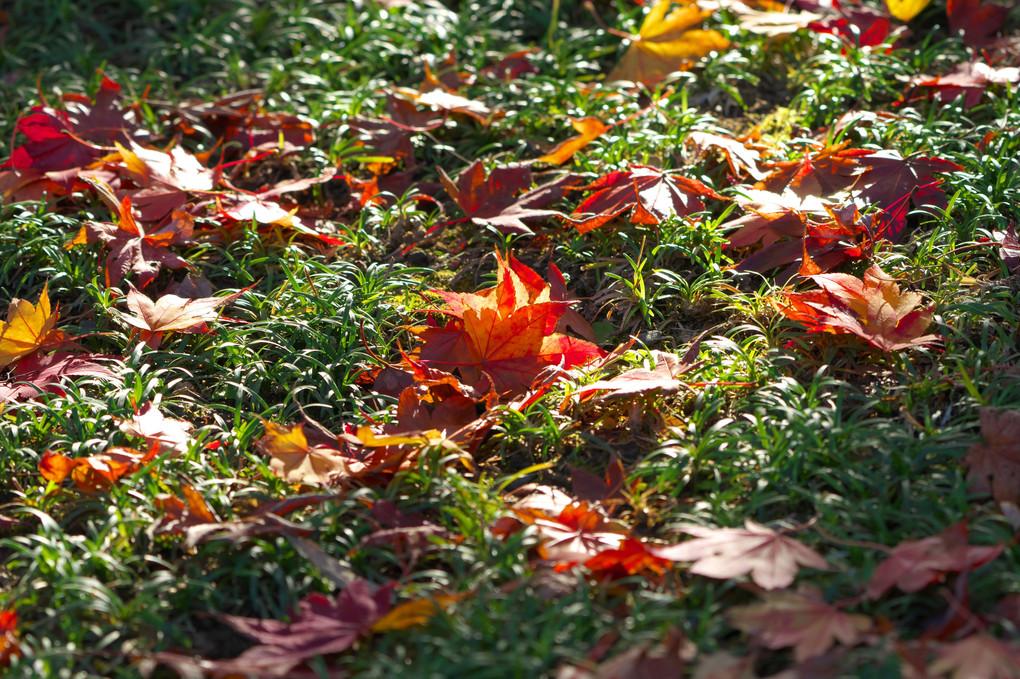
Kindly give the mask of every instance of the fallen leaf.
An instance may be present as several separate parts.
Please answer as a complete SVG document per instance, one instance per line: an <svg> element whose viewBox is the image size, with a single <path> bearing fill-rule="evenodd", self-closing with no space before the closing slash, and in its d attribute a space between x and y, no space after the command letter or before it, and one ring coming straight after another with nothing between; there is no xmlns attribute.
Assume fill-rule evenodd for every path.
<svg viewBox="0 0 1020 679"><path fill-rule="evenodd" d="M971 445L964 462L969 469L968 479L974 492L991 494L995 502L1020 504L1020 411L983 407L979 412L983 442Z"/></svg>
<svg viewBox="0 0 1020 679"><path fill-rule="evenodd" d="M880 350L893 351L933 344L941 339L936 335L923 335L932 320L932 309L918 309L921 299L920 293L902 292L894 280L875 265L866 271L863 280L847 274L822 274L807 276L823 289L801 293L785 292L786 304L779 309L787 317L807 325L809 332L827 332L837 334L855 334Z"/></svg>
<svg viewBox="0 0 1020 679"><path fill-rule="evenodd" d="M964 98L963 103L966 108L973 108L979 103L984 92L991 85L1000 85L1013 86L1020 81L1020 67L1014 66L995 67L983 61L976 60L958 65L950 72L940 76L917 76L913 81L914 86L934 89L943 102L953 101L962 94Z"/></svg>
<svg viewBox="0 0 1020 679"><path fill-rule="evenodd" d="M650 548L655 556L672 561L693 562L689 572L717 579L727 579L749 574L755 583L766 590L783 589L791 584L801 566L829 571L828 563L814 550L781 533L748 519L743 529L723 528L716 529L697 526L683 526L676 529L696 538L676 545Z"/></svg>
<svg viewBox="0 0 1020 679"><path fill-rule="evenodd" d="M9 381L0 381L0 402L32 398L43 392L65 395L61 385L65 378L76 377L91 377L115 382L119 380L118 376L104 365L96 362L98 360L119 362L123 360L120 356L93 354L72 354L64 352L45 354L37 352L20 359L14 366L9 375Z"/></svg>
<svg viewBox="0 0 1020 679"><path fill-rule="evenodd" d="M756 642L770 649L793 647L795 660L801 662L823 654L836 643L851 647L860 642L862 635L872 628L872 620L865 615L849 614L826 602L816 588L803 586L796 591L765 592L761 602L748 605L731 607L726 614L730 624L754 637Z"/></svg>
<svg viewBox="0 0 1020 679"><path fill-rule="evenodd" d="M656 367L651 370L643 368L628 370L613 378L601 380L581 387L576 393L581 396L597 391L607 391L601 398L616 397L626 397L653 392L668 394L677 393L685 384L678 377L698 367L702 363L696 361L700 342L696 342L684 357L671 353L650 349L649 354Z"/></svg>
<svg viewBox="0 0 1020 679"><path fill-rule="evenodd" d="M439 312L452 317L445 325L435 323L409 329L423 342L410 356L428 367L458 372L465 385L476 386L487 376L499 394L518 395L525 392L542 370L555 364L566 369L605 355L599 348L588 342L557 333L556 327L568 308L569 302L551 300L551 286L545 285L537 297L524 286L521 273L525 269L536 279L538 275L523 265L514 267L497 253L499 266L496 286L476 293L450 293L435 291L448 305Z"/></svg>
<svg viewBox="0 0 1020 679"><path fill-rule="evenodd" d="M186 421L166 417L155 403L149 401L140 408L136 408L135 414L129 419L121 420L118 426L121 431L130 436L144 438L149 445L157 444L162 452L183 452L186 447L186 443L191 439L191 431L195 425Z"/></svg>
<svg viewBox="0 0 1020 679"><path fill-rule="evenodd" d="M569 221L583 234L600 227L627 212L630 223L645 225L657 225L664 220L676 217L684 217L705 210L705 205L700 198L707 197L725 200L712 189L697 180L666 172L654 167L639 165L633 165L629 170L613 172L600 178L584 189L595 192L580 204Z"/></svg>
<svg viewBox="0 0 1020 679"><path fill-rule="evenodd" d="M690 68L696 60L714 51L726 50L730 45L729 41L717 31L694 28L713 12L700 10L695 3L684 0L678 1L679 6L671 11L671 0L661 0L652 6L641 25L638 35L632 37L632 42L617 67L608 74L606 80L610 82L623 80L648 84L659 80L673 72Z"/></svg>
<svg viewBox="0 0 1020 679"><path fill-rule="evenodd" d="M879 598L894 586L905 592L916 592L930 584L942 580L946 573L970 571L995 559L1005 549L1005 545L977 546L968 543L969 535L966 521L960 521L937 535L917 540L905 541L896 546L875 569L867 589L868 598Z"/></svg>
<svg viewBox="0 0 1020 679"><path fill-rule="evenodd" d="M392 608L391 600L395 582L376 588L366 580L358 579L350 583L333 601L321 594L311 594L298 604L298 608L287 622L228 615L217 616L220 620L259 643L232 660L225 661L229 668L242 667L257 668L259 676L286 677L290 671L314 657L338 653L348 649L361 637L371 634L373 624L384 617Z"/></svg>
<svg viewBox="0 0 1020 679"><path fill-rule="evenodd" d="M256 444L259 451L270 457L270 466L277 475L289 483L328 485L333 474L343 470L345 465L339 454L340 443L335 438L331 441L325 438L309 443L304 431L304 424L280 425L263 420L265 432L263 436Z"/></svg>
<svg viewBox="0 0 1020 679"><path fill-rule="evenodd" d="M892 16L901 21L907 22L917 16L932 0L885 0L886 6Z"/></svg>
<svg viewBox="0 0 1020 679"><path fill-rule="evenodd" d="M214 320L219 316L219 308L234 301L249 288L246 288L227 296L189 299L170 294L162 296L155 302L128 283L127 306L132 315L114 310L117 316L135 329L134 333L138 333L142 341L151 348L158 348L166 332L194 333L203 331L206 323Z"/></svg>
<svg viewBox="0 0 1020 679"><path fill-rule="evenodd" d="M0 667L5 667L9 666L12 660L22 657L17 631L18 618L14 610L7 609L0 611L0 647Z"/></svg>
<svg viewBox="0 0 1020 679"><path fill-rule="evenodd" d="M13 299L10 304L7 319L0 328L0 367L8 366L35 352L42 347L61 343L67 338L63 332L54 328L59 316L56 310L51 308L47 290L48 285L45 285L38 302L35 306L27 300Z"/></svg>
<svg viewBox="0 0 1020 679"><path fill-rule="evenodd" d="M110 251L106 261L106 282L108 287L118 286L128 273L136 273L140 285L144 287L154 279L163 266L174 269L191 266L186 260L167 249L172 245L190 242L193 231L193 218L185 212L175 211L163 224L148 230L133 217L131 198L125 197L119 207L119 220L117 224L106 222L86 222L68 246L85 243L102 242Z"/></svg>
<svg viewBox="0 0 1020 679"><path fill-rule="evenodd" d="M975 634L960 641L940 647L935 660L928 668L928 673L932 676L950 676L954 679L1020 679L1020 644L998 640L985 634Z"/></svg>
<svg viewBox="0 0 1020 679"><path fill-rule="evenodd" d="M575 118L571 117L570 122L573 127L579 134L559 144L551 151L537 160L541 162L545 162L554 165L561 165L571 158L577 152L608 131L611 128L596 117Z"/></svg>
<svg viewBox="0 0 1020 679"><path fill-rule="evenodd" d="M39 461L39 473L49 481L59 484L69 477L80 490L91 493L105 492L124 476L135 473L144 465L156 457L160 453L158 445L154 445L146 452L128 448L116 447L109 448L103 453L80 458L69 458L61 454L47 451Z"/></svg>
<svg viewBox="0 0 1020 679"><path fill-rule="evenodd" d="M667 630L665 639L660 643L647 642L628 648L610 659L595 666L585 666L569 665L561 666L555 675L555 679L680 679L685 676L689 662L696 656L696 646L686 638L681 630L675 627Z"/></svg>
<svg viewBox="0 0 1020 679"><path fill-rule="evenodd" d="M691 131L686 138L684 144L689 147L695 156L703 158L708 155L710 149L714 148L721 152L725 157L731 173L735 177L749 176L758 181L762 180L768 175L757 165L761 159L759 151L749 147L742 142L729 136L698 131Z"/></svg>

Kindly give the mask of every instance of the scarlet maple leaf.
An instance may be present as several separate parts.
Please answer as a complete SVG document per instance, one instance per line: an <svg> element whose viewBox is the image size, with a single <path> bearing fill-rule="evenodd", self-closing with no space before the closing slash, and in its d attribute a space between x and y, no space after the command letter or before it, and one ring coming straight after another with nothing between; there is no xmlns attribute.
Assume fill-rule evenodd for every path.
<svg viewBox="0 0 1020 679"><path fill-rule="evenodd" d="M916 309L922 297L917 293L902 293L894 280L875 265L866 271L863 280L847 274L822 274L807 276L823 289L799 293L785 292L787 304L779 309L787 317L806 324L810 332L827 332L839 334L854 334L868 341L872 346L889 352L932 344L940 340L939 336L923 334L931 322L931 309Z"/></svg>
<svg viewBox="0 0 1020 679"><path fill-rule="evenodd" d="M171 294L167 294L154 301L134 288L132 284L128 282L127 306L132 315L113 310L120 319L134 328L133 334L138 333L142 341L153 349L158 348L166 332L194 333L204 331L206 323L216 319L220 308L236 300L247 288L226 296L190 299Z"/></svg>
<svg viewBox="0 0 1020 679"><path fill-rule="evenodd" d="M524 285L521 271L528 270L523 278L538 278L534 272L519 264L515 267L498 255L499 266L497 286L475 293L448 293L435 291L448 305L442 312L453 317L446 325L419 326L410 330L424 342L410 356L429 367L457 371L466 385L475 386L487 375L498 393L520 394L524 392L545 367L558 364L566 368L586 363L605 354L594 344L554 332L569 303L551 300L552 286L545 285L537 296Z"/></svg>
<svg viewBox="0 0 1020 679"><path fill-rule="evenodd" d="M712 14L711 10L701 11L695 3L683 0L671 11L671 0L659 0L650 10L644 19L637 35L631 37L632 43L618 65L605 79L609 82L624 80L642 83L649 83L659 80L673 72L688 69L699 59L713 51L726 50L731 43L717 31L694 28Z"/></svg>
<svg viewBox="0 0 1020 679"><path fill-rule="evenodd" d="M118 376L107 367L95 361L123 361L122 357L110 355L92 354L74 354L63 352L44 354L36 352L21 359L14 365L7 382L0 381L0 402L31 398L43 392L64 395L64 391L60 386L64 378L75 377L92 377L112 381L119 381Z"/></svg>
<svg viewBox="0 0 1020 679"><path fill-rule="evenodd" d="M870 598L878 598L894 586L905 592L915 592L934 582L942 580L947 572L958 572L969 571L993 560L1005 549L1005 545L977 546L968 543L969 532L965 521L961 521L934 536L917 540L902 542L876 567L866 592Z"/></svg>
<svg viewBox="0 0 1020 679"><path fill-rule="evenodd" d="M986 407L980 409L981 434L984 442L971 445L964 462L969 468L968 478L975 492L990 493L997 502L1020 503L1020 411Z"/></svg>
<svg viewBox="0 0 1020 679"><path fill-rule="evenodd" d="M376 161L369 164L369 169L376 175L388 173L396 164L402 164L406 170L415 167L414 149L412 143L413 135L441 127L446 122L446 114L429 110L421 111L408 99L389 94L386 101L389 119L376 119L359 116L350 119L348 125L358 134L359 144L368 148L385 157L385 160Z"/></svg>
<svg viewBox="0 0 1020 679"><path fill-rule="evenodd" d="M649 548L655 556L672 561L695 562L689 569L692 573L718 579L729 579L750 573L752 580L765 590L782 589L792 584L800 565L829 571L829 565L818 553L783 534L748 519L743 529L721 528L717 529L694 526L679 527L679 531L692 535L696 538L673 546Z"/></svg>
<svg viewBox="0 0 1020 679"><path fill-rule="evenodd" d="M0 667L5 667L9 665L11 661L21 657L20 643L17 633L17 626L18 620L16 612L12 610L2 610L0 613Z"/></svg>
<svg viewBox="0 0 1020 679"><path fill-rule="evenodd" d="M447 192L473 223L483 226L492 225L502 233L527 234L533 233L523 220L563 215L559 212L542 208L562 198L567 189L581 180L576 176L566 175L517 197L518 193L531 187L532 179L530 168L524 165L496 167L487 175L481 162L477 160L458 175L456 185L440 168L440 177Z"/></svg>
<svg viewBox="0 0 1020 679"><path fill-rule="evenodd" d="M840 36L846 41L861 47L874 47L883 44L889 36L891 25L889 16L866 6L848 6L841 3L837 6L831 5L837 10L838 14L808 24L808 28L812 31Z"/></svg>
<svg viewBox="0 0 1020 679"><path fill-rule="evenodd" d="M127 142L131 137L143 142L149 134L138 128L135 112L122 110L119 105L120 85L104 76L94 101L84 95L69 94L63 96L64 110L41 105L32 108L32 113L18 120L16 128L28 141L14 149L10 158L2 167L14 169L0 174L0 183L14 199L37 199L42 190L55 194L70 193L81 170L103 155L114 142Z"/></svg>
<svg viewBox="0 0 1020 679"><path fill-rule="evenodd" d="M143 220L157 221L178 210L195 194L202 194L212 191L219 180L218 171L208 169L192 154L179 147L175 147L168 152L145 148L131 141L130 149L116 143L121 163L119 172L141 189L130 191L121 191L122 195L129 195Z"/></svg>
<svg viewBox="0 0 1020 679"><path fill-rule="evenodd" d="M702 197L725 199L700 181L665 172L655 167L635 165L628 170L612 172L584 188L594 192L576 209L570 222L576 226L581 234L602 226L626 212L631 211L628 218L631 223L646 225L658 225L661 221L674 217L685 217L705 209Z"/></svg>
<svg viewBox="0 0 1020 679"><path fill-rule="evenodd" d="M77 235L68 245L102 242L110 251L106 261L106 282L109 287L117 286L129 272L138 275L139 284L144 287L153 280L163 266L174 269L191 266L186 260L167 249L172 245L190 242L193 231L193 219L188 213L175 211L165 223L148 230L134 218L130 197L125 197L119 208L119 222L115 224L107 222L85 222Z"/></svg>
<svg viewBox="0 0 1020 679"><path fill-rule="evenodd" d="M815 587L803 586L796 591L767 592L760 603L730 608L727 615L731 625L755 637L757 642L771 649L793 647L795 660L801 662L823 654L837 642L846 646L856 645L864 634L874 626L868 616L844 613L838 608L826 602Z"/></svg>

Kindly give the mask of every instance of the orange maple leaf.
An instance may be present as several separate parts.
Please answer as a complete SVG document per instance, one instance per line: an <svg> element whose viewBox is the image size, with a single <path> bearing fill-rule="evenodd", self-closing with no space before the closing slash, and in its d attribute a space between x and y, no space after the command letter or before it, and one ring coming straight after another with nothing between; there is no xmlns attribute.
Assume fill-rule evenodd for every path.
<svg viewBox="0 0 1020 679"><path fill-rule="evenodd" d="M497 392L519 394L525 392L544 367L554 365L573 367L603 356L604 352L592 343L555 332L557 325L568 309L569 301L553 298L551 285L543 283L535 272L509 257L505 260L497 253L499 266L497 286L474 293L452 293L435 291L447 304L447 308L438 312L454 317L444 325L418 326L410 330L424 342L411 356L429 367L458 372L465 383L474 387L487 376Z"/></svg>
<svg viewBox="0 0 1020 679"><path fill-rule="evenodd" d="M922 297L919 293L901 291L893 278L874 265L860 278L845 274L821 274L808 276L823 289L799 293L785 292L786 304L779 309L787 317L806 324L810 332L827 332L839 334L856 334L881 350L892 351L932 344L940 340L937 335L923 334L932 321L932 308L917 309Z"/></svg>

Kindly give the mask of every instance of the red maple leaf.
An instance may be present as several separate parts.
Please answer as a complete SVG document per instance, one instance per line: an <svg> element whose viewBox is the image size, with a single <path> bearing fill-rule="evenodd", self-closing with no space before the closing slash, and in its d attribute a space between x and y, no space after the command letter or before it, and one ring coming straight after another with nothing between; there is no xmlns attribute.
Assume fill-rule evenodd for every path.
<svg viewBox="0 0 1020 679"><path fill-rule="evenodd" d="M76 377L92 377L117 382L118 376L107 367L95 361L123 361L121 357L117 356L96 354L73 354L65 352L56 352L47 354L35 352L17 362L10 373L8 381L0 381L0 402L31 398L43 392L65 395L61 385L65 378Z"/></svg>
<svg viewBox="0 0 1020 679"><path fill-rule="evenodd" d="M990 493L997 502L1020 503L1020 411L986 407L980 409L981 434L984 442L971 445L964 462L969 468L968 478L975 492Z"/></svg>
<svg viewBox="0 0 1020 679"><path fill-rule="evenodd" d="M868 585L867 594L870 598L879 598L894 586L905 592L915 592L934 582L941 581L947 573L969 571L993 560L1006 549L1004 545L979 546L968 543L969 533L966 521L960 521L937 535L917 540L904 541L891 551L888 557L877 566Z"/></svg>
<svg viewBox="0 0 1020 679"><path fill-rule="evenodd" d="M456 184L440 169L440 177L447 192L472 222L481 226L491 225L502 233L529 234L533 232L523 221L552 216L563 216L560 212L543 208L563 197L567 189L577 184L581 180L573 175L566 175L517 197L519 193L531 187L532 179L530 168L523 165L497 167L487 174L481 162L477 160L459 174Z"/></svg>
<svg viewBox="0 0 1020 679"><path fill-rule="evenodd" d="M471 386L477 385L486 375L498 393L519 394L525 392L544 367L554 365L569 368L602 356L604 352L591 343L555 332L569 305L568 301L553 301L551 286L545 285L537 295L524 284L523 279L540 279L535 272L520 264L512 265L513 257L505 260L497 254L499 264L497 286L474 293L450 293L435 291L448 305L440 312L452 317L446 324L415 327L411 329L423 342L410 356L429 367L458 373L462 381Z"/></svg>
<svg viewBox="0 0 1020 679"><path fill-rule="evenodd" d="M1014 85L1020 81L1020 67L1014 66L997 67L985 62L977 60L957 65L952 71L940 76L916 76L913 82L915 87L931 88L937 92L940 99L946 102L953 100L963 94L965 108L973 108L978 104L984 91L991 85Z"/></svg>
<svg viewBox="0 0 1020 679"><path fill-rule="evenodd" d="M594 192L575 211L569 221L582 233L598 228L627 212L630 223L645 225L658 225L661 221L674 217L685 217L705 209L705 205L701 199L705 197L724 199L712 189L697 180L669 173L654 167L635 165L628 170L612 172L583 188Z"/></svg>
<svg viewBox="0 0 1020 679"><path fill-rule="evenodd" d="M875 265L865 272L863 279L846 274L822 274L807 276L823 289L799 293L785 292L786 304L779 309L787 317L806 324L810 332L826 332L838 334L854 334L868 341L872 346L887 351L893 351L936 343L940 338L936 335L923 334L931 323L932 309L917 309L921 299L920 293L902 292L894 280Z"/></svg>
<svg viewBox="0 0 1020 679"><path fill-rule="evenodd" d="M105 270L106 283L108 287L117 286L129 272L136 274L140 285L144 287L153 280L163 266L174 269L190 266L187 260L169 250L169 246L191 242L194 220L185 212L175 211L167 220L155 227L149 227L135 219L130 198L125 197L119 207L119 219L118 223L104 222L86 222L68 246L86 243L102 242L109 250Z"/></svg>
<svg viewBox="0 0 1020 679"><path fill-rule="evenodd" d="M950 33L957 35L962 35L964 42L968 45L978 47L984 46L992 42L992 38L1002 27L1009 12L1010 6L984 0L948 0L946 10L949 22Z"/></svg>

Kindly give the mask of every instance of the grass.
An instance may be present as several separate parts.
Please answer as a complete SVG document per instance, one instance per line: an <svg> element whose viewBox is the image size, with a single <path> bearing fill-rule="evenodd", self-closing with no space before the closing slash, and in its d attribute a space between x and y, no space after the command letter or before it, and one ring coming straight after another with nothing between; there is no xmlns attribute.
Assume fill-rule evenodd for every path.
<svg viewBox="0 0 1020 679"><path fill-rule="evenodd" d="M945 2L934 1L899 41L870 47L804 29L773 38L741 28L733 10L718 11L707 23L725 32L734 46L647 89L597 85L622 56L621 41L599 25L636 33L645 11L635 3L562 1L554 6L497 2L407 4L169 0L121 3L14 0L0 47L0 155L9 156L17 119L43 96L94 92L103 73L117 81L148 127L170 139L169 111L182 102L210 102L245 88L259 88L268 113L298 114L315 126L316 142L268 168L274 179L313 176L329 166L365 180L374 150L358 145L350 119L387 115L382 88L419 86L427 59L436 69L452 53L459 69L480 74L457 93L504 112L488 125L456 115L413 140L416 174L435 201L422 201L411 190L383 205L335 211L323 222L343 247L245 224L226 237L211 210L199 217L196 242L180 250L194 270L162 271L148 294L193 274L221 295L245 289L206 333L171 333L156 350L141 345L118 316L126 289L105 286L99 245L64 247L85 221L109 219L109 209L86 193L0 207L0 301L38 298L45 285L61 315L57 325L89 352L120 357L113 383L89 376L66 381L63 393L4 403L0 412L0 515L0 610L16 610L20 657L10 659L6 677L134 677L156 652L173 651L212 659L233 658L253 645L222 616L285 619L312 593L335 595L355 575L377 584L398 581L396 602L459 594L419 625L362 635L347 651L310 660L311 676L484 677L556 676L562 665L600 662L679 630L698 648L693 666L718 651L753 657L760 677L798 666L789 650L767 649L730 623L729 610L757 599L748 578L709 579L682 566L602 583L580 567L557 573L539 558L540 533L530 528L506 537L494 529L522 485L536 482L572 492L572 467L603 475L612 455L623 462L628 482L611 512L644 541L676 543L682 526L739 527L748 519L782 529L825 556L831 570L802 570L796 582L820 588L825 600L884 622L865 640L822 656L842 676L908 676L899 650L926 638L930 654L966 637L968 630L931 630L953 605L1000 639L1015 639L1018 621L993 613L998 602L1019 592L1015 515L969 485L963 457L980 438L979 409L1020 404L1018 285L992 239L1020 218L1020 100L1015 87L991 85L976 105L912 95L907 81L918 74L944 72L969 58L968 46L945 30ZM912 209L903 239L839 270L859 276L874 262L932 305L940 346L883 353L851 335L809 334L775 310L782 288L770 274L734 271L727 222L743 213L729 201L707 200L706 212L647 228L624 220L583 235L555 220L536 221L537 236L513 236L466 222L428 234L431 227L461 215L438 186L439 168L453 177L477 157L491 166L532 160L572 134L567 117L593 116L617 124L567 163L584 183L634 163L677 169L731 198L739 192L717 157L693 158L683 145L690 131L747 134L758 127L777 160L799 158L812 134L853 147L941 157L963 168L942 178L947 204ZM349 483L334 499L290 514L307 538L269 534L192 544L153 531L168 498L193 487L222 521L242 521L262 502L328 489L286 483L260 449L264 421L289 424L307 417L336 432L396 421L395 398L375 391L361 373L412 348L430 288L471 292L496 283L494 250L509 251L543 275L550 260L561 268L602 348L610 350L633 335L640 340L614 367L573 369L527 406L495 411L493 428L470 458L436 444L384 483ZM45 480L38 471L47 450L78 458L141 443L118 425L147 401L196 427L180 454L162 454L100 494ZM1007 546L991 563L915 591L862 596L885 548L932 535L965 520L975 544ZM699 366L683 377L692 387L623 401L578 399L577 389L628 367L652 366L652 349L682 353L703 332ZM383 527L373 509L385 500L437 530L417 551L395 541L365 542ZM480 73L502 55L529 48L535 72L502 84ZM346 201L321 185L302 195L305 208ZM214 141L201 135L179 142L194 152ZM850 111L868 115L841 129L832 125ZM1013 8L1002 32L1015 36L1020 16ZM557 205L568 212L581 200L572 193Z"/></svg>

